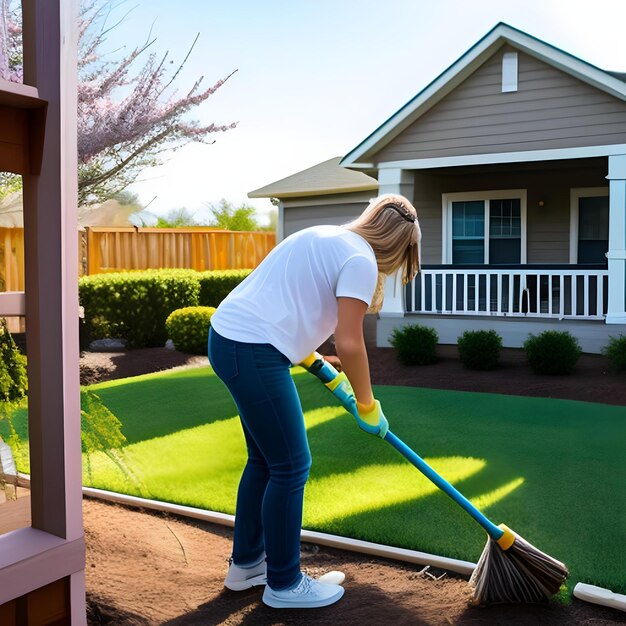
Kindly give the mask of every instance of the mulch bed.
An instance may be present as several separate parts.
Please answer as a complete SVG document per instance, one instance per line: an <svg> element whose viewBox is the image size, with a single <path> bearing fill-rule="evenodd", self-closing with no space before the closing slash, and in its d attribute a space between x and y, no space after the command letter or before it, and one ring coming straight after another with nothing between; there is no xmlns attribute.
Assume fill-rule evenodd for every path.
<svg viewBox="0 0 626 626"><path fill-rule="evenodd" d="M626 374L610 371L606 357L594 354L582 354L571 375L551 376L541 376L534 374L527 363L524 351L520 349L502 349L500 368L490 371L467 370L459 361L457 346L443 345L438 346L438 362L432 365L411 367L403 366L398 360L393 348L376 348L368 336L368 354L373 384L408 386L515 395L559 398L626 406ZM184 366L209 365L206 356L190 355L163 348L145 348L112 353L100 353L82 352L81 357L81 384L89 384ZM330 342L321 347L325 354L334 354L334 346Z"/></svg>

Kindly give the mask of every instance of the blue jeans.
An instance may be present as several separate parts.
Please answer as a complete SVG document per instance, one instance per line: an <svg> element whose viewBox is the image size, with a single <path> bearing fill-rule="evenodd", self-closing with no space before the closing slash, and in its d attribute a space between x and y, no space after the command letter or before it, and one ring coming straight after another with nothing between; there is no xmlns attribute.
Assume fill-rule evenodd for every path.
<svg viewBox="0 0 626 626"><path fill-rule="evenodd" d="M210 362L216 374L225 383L238 408L249 456L238 487L232 557L235 564L242 566L256 564L266 553L268 583L274 590L288 589L298 584L300 577L300 538L304 488L310 470L311 458L301 405L290 371L290 361L272 345L236 342L223 337L212 329L209 333L208 352Z"/></svg>

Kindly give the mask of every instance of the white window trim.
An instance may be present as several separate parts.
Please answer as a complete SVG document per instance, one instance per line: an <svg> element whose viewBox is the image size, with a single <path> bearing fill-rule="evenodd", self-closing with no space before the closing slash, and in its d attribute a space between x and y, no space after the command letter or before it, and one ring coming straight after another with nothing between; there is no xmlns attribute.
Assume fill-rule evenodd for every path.
<svg viewBox="0 0 626 626"><path fill-rule="evenodd" d="M578 264L578 250L579 200L584 197L609 196L609 186L602 187L570 188L570 256L569 260L570 264Z"/></svg>
<svg viewBox="0 0 626 626"><path fill-rule="evenodd" d="M488 235L489 213L489 200L506 198L520 200L521 235L520 240L520 264L527 264L527 189L507 189L505 190L491 190L476 192L442 193L442 264L452 264L452 203L458 201L470 201L481 200L485 201L485 252L484 263L489 265L489 239Z"/></svg>

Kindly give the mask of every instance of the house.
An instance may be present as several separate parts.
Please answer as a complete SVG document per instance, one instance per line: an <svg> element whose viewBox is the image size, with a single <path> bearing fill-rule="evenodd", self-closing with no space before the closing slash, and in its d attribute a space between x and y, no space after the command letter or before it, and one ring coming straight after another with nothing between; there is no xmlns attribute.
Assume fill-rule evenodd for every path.
<svg viewBox="0 0 626 626"><path fill-rule="evenodd" d="M25 292L0 293L0 316L26 316L29 395L28 410L30 462L30 524L0 534L0 625L7 626L26 624L86 624L85 599L85 548L82 518L82 498L78 321L78 248L76 244L77 171L76 110L76 51L78 0L31 0L22 3L24 83L12 83L0 78L0 170L23 175L24 208Z"/></svg>
<svg viewBox="0 0 626 626"><path fill-rule="evenodd" d="M250 198L279 198L277 234L277 240L281 240L285 237L303 228L316 224L331 224L340 225L354 219L362 212L364 204L377 195L378 183L376 179L360 171L355 171L339 166L343 157L335 157L249 193Z"/></svg>
<svg viewBox="0 0 626 626"><path fill-rule="evenodd" d="M405 290L393 276L388 279L385 302L377 323L377 345L385 346L394 327L408 323L422 323L437 329L442 343L454 343L465 329L494 329L502 335L505 346L520 347L529 335L547 329L568 330L578 338L585 352L599 352L611 336L626 334L626 74L605 71L501 22L335 165L376 178L379 193L400 192L415 203L423 233L422 272ZM279 182L252 193L271 190L284 209L285 230L323 222L326 214L317 210L328 196L307 191L305 202L293 185L284 190ZM295 197L306 215L289 221ZM340 188L334 190L333 206L344 206ZM289 178L306 182L306 171Z"/></svg>

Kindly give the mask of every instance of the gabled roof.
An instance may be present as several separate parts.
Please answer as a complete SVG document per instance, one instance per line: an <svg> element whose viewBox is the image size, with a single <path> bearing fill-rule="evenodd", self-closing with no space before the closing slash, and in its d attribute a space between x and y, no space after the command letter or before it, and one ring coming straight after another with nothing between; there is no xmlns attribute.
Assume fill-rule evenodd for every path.
<svg viewBox="0 0 626 626"><path fill-rule="evenodd" d="M507 44L626 102L626 74L602 70L574 56L504 23L499 23L461 57L342 159L340 165L348 167L372 167L369 159L420 117L451 92L494 54L498 49Z"/></svg>
<svg viewBox="0 0 626 626"><path fill-rule="evenodd" d="M378 186L378 181L364 173L347 169L339 165L342 157L335 157L248 193L248 197L253 198L275 197L279 198L296 197L376 190Z"/></svg>

